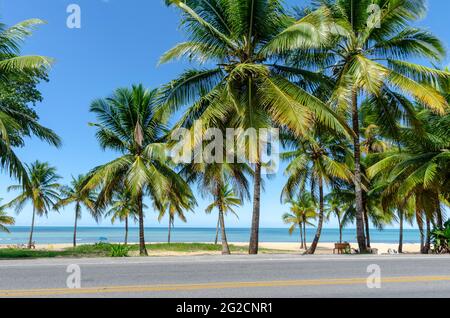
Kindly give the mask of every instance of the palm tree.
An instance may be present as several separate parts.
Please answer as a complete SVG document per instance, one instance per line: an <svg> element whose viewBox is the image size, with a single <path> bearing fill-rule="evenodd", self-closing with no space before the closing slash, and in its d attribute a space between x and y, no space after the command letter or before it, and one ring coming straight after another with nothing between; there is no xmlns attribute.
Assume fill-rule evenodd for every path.
<svg viewBox="0 0 450 318"><path fill-rule="evenodd" d="M343 229L345 224L349 222L349 217L348 211L350 207L348 203L342 200L340 196L338 191L333 191L325 196L325 210L327 219L329 219L333 216L337 218L338 223L339 233L339 243L343 243Z"/></svg>
<svg viewBox="0 0 450 318"><path fill-rule="evenodd" d="M410 58L440 61L445 57L445 49L441 42L429 32L409 26L426 14L426 0L377 0L371 1L337 0L335 1L321 1L333 15L334 29L339 31L326 53L329 63L328 69L335 78L337 83L333 98L338 108L349 109L354 132L354 178L356 197L356 218L358 245L361 252L367 250L364 232L364 216L363 191L361 169L360 124L359 97L363 95L376 97L383 96L391 100L399 100L399 92L412 96L437 113L443 113L448 105L444 97L431 85L440 79L449 77L449 73L409 62ZM380 20L376 22L370 14L373 4L381 7ZM408 106L400 100L404 113L408 114Z"/></svg>
<svg viewBox="0 0 450 318"><path fill-rule="evenodd" d="M26 167L29 184L23 185L14 185L9 187L7 191L14 191L19 190L23 192L5 206L6 208L14 207L17 213L21 213L27 202L31 203L33 210L31 227L28 245L28 249L32 247L35 221L35 215L40 216L47 215L50 210L55 208L56 203L60 200L60 193L61 186L57 181L62 178L56 173L56 168L51 166L47 163L36 161Z"/></svg>
<svg viewBox="0 0 450 318"><path fill-rule="evenodd" d="M237 216L237 214L233 208L237 207L242 205L242 200L236 196L233 190L229 184L223 184L221 188L215 193L214 197L214 201L205 210L209 215L216 207L219 213L218 220L219 218L219 228L221 229L222 245L222 254L230 254L230 252L226 235L224 216L229 212L230 212Z"/></svg>
<svg viewBox="0 0 450 318"><path fill-rule="evenodd" d="M421 249L427 253L431 223L436 227L441 227L443 223L443 204L448 201L449 194L448 187L450 183L449 169L450 165L449 154L449 115L443 117L433 114L426 110L421 110L418 115L423 132L419 133L416 128L403 128L401 136L401 151L397 149L375 156L373 165L368 170L369 177L384 185L382 193L383 207L389 207L390 202L396 202L399 207L403 208L408 205L414 205L416 220L421 232L421 242L425 241L423 232L424 216L427 224L427 242ZM400 220L404 211L399 216Z"/></svg>
<svg viewBox="0 0 450 318"><path fill-rule="evenodd" d="M125 190L126 191L118 191L114 194L112 199L110 203L110 209L105 213L105 217L111 217L111 223L114 224L117 219L125 223L125 231L124 244L127 245L128 244L129 222L130 218L131 219L136 222L139 220L138 213L137 214L138 208L136 202L132 198L131 194ZM148 207L143 203L143 209Z"/></svg>
<svg viewBox="0 0 450 318"><path fill-rule="evenodd" d="M175 216L177 216L182 221L186 223L187 221L184 211L193 211L193 207L197 204L195 199L193 196L191 191L178 195L176 191L174 192L173 187L169 187L166 192L163 204L163 208L161 209L158 217L158 221L162 220L167 213L169 221L168 230L168 242L170 245L171 239L171 231L174 226Z"/></svg>
<svg viewBox="0 0 450 318"><path fill-rule="evenodd" d="M12 176L21 179L21 182L28 182L26 169L17 156L12 147L23 147L25 137L35 136L55 146L59 146L61 142L58 136L51 130L39 124L37 114L30 108L25 105L29 102L28 95L25 101L19 100L24 96L25 86L29 88L31 83L36 81L36 78L46 78L45 74L52 62L50 58L39 56L20 56L20 50L21 44L27 37L31 35L36 26L45 23L37 19L31 19L19 23L9 28L0 23L0 79L2 91L0 102L0 167Z"/></svg>
<svg viewBox="0 0 450 318"><path fill-rule="evenodd" d="M6 211L3 210L3 207L1 207L0 210L0 232L4 232L9 233L9 229L5 226L8 225L14 225L15 223L15 222L14 218L7 215Z"/></svg>
<svg viewBox="0 0 450 318"><path fill-rule="evenodd" d="M191 127L195 120L200 120L206 128L221 122L230 122L234 128L253 128L257 130L278 125L289 128L298 135L302 135L312 124L313 118L329 126L341 131L346 129L345 123L341 122L328 106L301 86L290 81L291 77L300 78L310 84L320 83L325 79L316 72L285 65L282 61L288 49L301 48L305 50L318 47L327 39L325 30L321 28L323 20L321 13L314 12L297 21L284 13L280 0L237 0L233 1L211 0L206 1L194 0L166 0L166 4L178 7L182 12L182 25L188 33L188 41L179 44L161 57L161 64L174 59L186 57L203 65L214 65L213 69L199 69L189 70L163 88L162 97L165 113L172 113L187 105L191 105L179 122L177 126ZM249 250L249 254L257 254L258 250L261 187L262 149L257 149L256 156L250 163L254 164L254 180L252 225Z"/></svg>
<svg viewBox="0 0 450 318"><path fill-rule="evenodd" d="M292 212L283 214L282 219L285 224L291 224L289 230L289 234L292 235L296 227L300 228L299 229L300 235L300 240L301 244L300 249L307 249L306 226L308 225L313 226L313 224L308 220L312 219L316 219L317 215L316 209L317 207L316 203L310 193L302 192L297 198L288 200L284 203L287 203L291 206L290 211Z"/></svg>
<svg viewBox="0 0 450 318"><path fill-rule="evenodd" d="M101 148L114 150L122 154L119 158L93 169L89 175L85 190L100 187L98 207L106 206L111 200L114 193L121 185L125 185L125 191L130 191L133 199L136 203L139 220L140 255L148 255L145 244L144 229L144 218L143 203L144 195L149 195L157 207L161 209L166 189L170 187L179 196L186 193L190 193L190 188L172 168L165 154L166 147L163 139L165 128L163 122L155 113L157 98L157 90L146 90L141 84L131 89L125 88L117 89L112 96L106 99L99 99L93 102L90 109L97 117L99 123L91 124L97 128L97 138L100 144Z"/></svg>
<svg viewBox="0 0 450 318"><path fill-rule="evenodd" d="M84 186L86 181L86 176L82 175L77 176L79 177L72 177L72 181L70 186L62 187L61 192L61 197L60 201L56 205L56 209L64 207L71 204L75 204L75 219L74 226L73 243L73 247L76 247L77 235L77 230L78 220L81 219L82 207L84 206L91 214L98 223L98 221L100 216L98 212L95 208L96 194L91 191L83 191Z"/></svg>
<svg viewBox="0 0 450 318"><path fill-rule="evenodd" d="M319 212L317 229L316 234L307 254L314 254L320 239L324 218L324 188L326 184L330 185L336 180L341 180L348 181L352 180L353 176L347 163L349 151L344 143L336 139L336 137L325 130L321 130L318 126L312 136L303 140L292 138L294 136L287 136L290 140L286 141L295 147L293 151L289 151L282 154L282 159L291 161L286 169L286 173L288 180L283 190L283 194L289 198L298 187L304 188L308 182L311 187L311 193L314 194L318 189L319 207Z"/></svg>

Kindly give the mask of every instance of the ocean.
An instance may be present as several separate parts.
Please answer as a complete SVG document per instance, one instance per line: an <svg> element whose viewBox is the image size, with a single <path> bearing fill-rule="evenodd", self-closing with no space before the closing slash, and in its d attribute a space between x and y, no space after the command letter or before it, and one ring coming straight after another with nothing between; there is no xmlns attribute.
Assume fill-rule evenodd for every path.
<svg viewBox="0 0 450 318"><path fill-rule="evenodd" d="M79 243L114 242L122 242L124 238L124 229L119 227L79 227L77 235ZM33 240L38 244L47 244L72 243L73 237L73 227L36 227ZM171 242L214 242L216 229L214 228L193 228L179 227L172 230ZM299 233L297 232L290 236L287 229L283 228L260 228L260 242L299 242ZM27 243L29 234L29 227L25 227L16 226L10 228L11 234L0 232L0 245L9 245ZM398 243L399 231L395 229L386 229L382 231L376 230L371 231L371 241L375 243ZM227 228L227 238L231 242L248 242L251 231L247 228ZM145 237L148 242L167 242L167 228L145 228ZM338 229L323 229L320 241L330 243L339 241L339 233ZM418 230L410 229L404 231L404 243L420 243L420 235ZM352 243L356 242L356 233L355 229L344 229L343 234L343 240ZM129 230L129 242L138 242L138 228L134 227ZM312 240L316 230L312 228L307 230L307 236L308 242Z"/></svg>

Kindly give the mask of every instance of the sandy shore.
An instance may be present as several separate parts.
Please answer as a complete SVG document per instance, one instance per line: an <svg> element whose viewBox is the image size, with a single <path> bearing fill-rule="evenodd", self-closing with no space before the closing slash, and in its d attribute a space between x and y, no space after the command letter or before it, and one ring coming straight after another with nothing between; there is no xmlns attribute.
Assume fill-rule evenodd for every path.
<svg viewBox="0 0 450 318"><path fill-rule="evenodd" d="M301 244L290 242L279 242L275 243L265 242L260 242L260 248L274 250L274 252L301 253L305 251L299 248ZM377 249L379 254L387 254L389 250L398 250L398 244L390 243L372 243L372 248ZM72 247L72 244L37 244L35 249L42 250L46 250L57 251ZM319 243L316 254L333 254L334 243ZM412 244L404 244L403 249L403 253L420 253L420 244ZM217 254L214 252L189 253L173 252L158 252L157 255L164 255L209 254ZM248 246L248 243L242 242L230 242L230 244L237 246ZM355 249L357 248L357 244L352 242L351 247ZM7 245L0 245L0 248L7 248Z"/></svg>

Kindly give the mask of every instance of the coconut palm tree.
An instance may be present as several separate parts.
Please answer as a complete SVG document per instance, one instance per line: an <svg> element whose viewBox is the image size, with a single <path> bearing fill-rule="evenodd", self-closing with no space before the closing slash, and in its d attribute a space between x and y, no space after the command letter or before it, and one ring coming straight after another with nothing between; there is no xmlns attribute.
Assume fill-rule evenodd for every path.
<svg viewBox="0 0 450 318"><path fill-rule="evenodd" d="M282 219L285 224L291 224L289 230L289 234L292 235L296 227L300 228L299 229L300 235L300 240L301 244L300 249L307 249L306 225L313 226L315 225L308 220L317 219L317 205L310 193L306 192L301 192L296 199L290 199L285 202L290 205L290 213L283 214Z"/></svg>
<svg viewBox="0 0 450 318"><path fill-rule="evenodd" d="M15 207L16 212L20 213L26 205L26 203L30 202L33 210L30 234L28 244L28 248L32 248L35 220L35 216L47 216L49 211L56 208L56 203L61 200L60 195L61 186L57 181L62 178L56 173L56 168L45 162L36 161L26 167L29 183L25 185L15 185L8 187L8 191L23 191L17 197L7 204L5 206L6 208Z"/></svg>
<svg viewBox="0 0 450 318"><path fill-rule="evenodd" d="M218 211L219 217L219 227L221 231L222 243L222 254L230 254L230 252L226 235L224 216L229 212L233 213L238 218L237 214L233 208L238 207L242 205L242 200L236 196L233 190L229 184L223 184L221 188L216 192L214 196L214 200L204 211L209 214L215 209L219 210Z"/></svg>
<svg viewBox="0 0 450 318"><path fill-rule="evenodd" d="M109 204L110 208L105 212L105 217L111 217L111 223L114 224L117 219L125 223L125 231L124 244L127 245L128 244L129 224L130 219L134 221L134 222L138 222L139 218L137 213L138 209L136 202L132 198L131 194L125 190L126 191L118 191L114 194L112 199ZM148 207L143 203L143 209Z"/></svg>
<svg viewBox="0 0 450 318"><path fill-rule="evenodd" d="M318 47L327 39L323 26L323 12L313 12L298 21L285 14L280 0L237 0L233 1L211 0L166 0L166 4L178 7L182 13L182 26L187 32L188 41L179 44L162 56L161 63L184 57L203 65L213 65L210 69L190 69L162 89L162 98L165 112L172 113L187 105L191 105L176 126L191 127L195 120L200 120L205 127L211 127L220 122L230 122L233 128L253 128L257 130L278 125L289 128L299 136L312 126L314 119L338 130L346 130L345 126L328 106L301 86L289 81L293 76L313 85L324 81L324 77L314 71L293 67L282 62L287 49L302 49L307 50ZM253 210L249 254L258 253L262 159L262 149L257 149L255 157L250 161L254 166Z"/></svg>
<svg viewBox="0 0 450 318"><path fill-rule="evenodd" d="M14 177L19 178L22 182L26 182L26 169L17 156L12 147L23 147L26 137L35 136L57 147L62 143L55 133L39 124L37 113L25 104L30 102L29 88L35 85L36 79L46 78L46 73L52 62L50 58L39 56L20 56L20 49L22 42L29 36L36 27L44 22L37 19L31 19L19 23L9 28L0 22L0 87L1 91L0 106L0 167Z"/></svg>
<svg viewBox="0 0 450 318"><path fill-rule="evenodd" d="M409 26L426 14L426 0L377 0L371 1L338 0L319 2L326 7L333 18L333 29L336 34L325 54L329 62L327 69L337 82L332 99L338 109L345 109L350 113L354 132L354 165L356 200L356 219L358 243L360 251L366 251L366 243L364 235L364 216L363 192L361 168L360 127L360 105L359 100L361 96L384 97L392 101L399 100L405 114L408 114L408 105L398 98L400 93L410 96L420 101L427 107L438 113L443 113L448 106L446 100L432 85L440 79L449 78L449 73L410 62L406 59L425 59L429 61L441 61L445 56L445 49L440 40L429 32ZM379 14L372 14L375 4L380 8Z"/></svg>
<svg viewBox="0 0 450 318"><path fill-rule="evenodd" d="M14 225L15 223L15 222L14 218L7 215L6 211L3 210L3 207L1 207L0 210L0 232L4 232L9 233L9 229L5 226L8 225Z"/></svg>
<svg viewBox="0 0 450 318"><path fill-rule="evenodd" d="M343 227L347 224L349 220L349 216L348 211L351 205L347 202L343 201L339 194L341 194L337 191L333 191L325 196L325 207L326 217L328 220L333 216L337 218L338 223L339 233L339 243L343 243Z"/></svg>
<svg viewBox="0 0 450 318"><path fill-rule="evenodd" d="M290 197L298 187L304 188L307 183L311 186L311 193L314 194L318 192L318 198L319 210L317 230L313 241L310 247L306 253L310 254L314 254L320 239L324 218L324 199L325 201L324 192L325 185L332 185L335 180L351 181L353 177L348 164L349 154L346 144L335 138L337 137L318 126L311 136L302 140L288 135L286 141L294 150L283 153L280 157L284 160L290 160L285 172L288 177L287 183L283 189L283 196Z"/></svg>
<svg viewBox="0 0 450 318"><path fill-rule="evenodd" d="M78 220L80 220L82 215L82 208L83 206L87 209L97 222L99 221L100 215L99 211L95 209L96 194L92 191L85 191L83 190L86 180L86 175L80 175L77 177L72 177L72 181L70 186L62 187L61 192L61 198L56 204L56 209L61 209L59 208L65 207L71 204L75 204L75 217L74 226L73 243L73 247L76 247L77 237L77 230Z"/></svg>
<svg viewBox="0 0 450 318"><path fill-rule="evenodd" d="M377 155L374 159L374 163L368 170L368 176L385 186L381 194L384 208L389 206L390 202L396 202L399 207L403 208L408 205L414 205L414 210L417 223L421 232L421 242L425 241L423 231L424 217L427 224L427 244L429 240L431 223L436 227L442 226L444 217L443 204L448 201L448 188L450 177L449 170L450 164L449 147L450 134L449 136L450 119L448 115L441 117L422 109L419 113L418 117L422 124L423 133L419 133L413 128L403 128L401 138L401 151L395 148L389 152ZM422 247L422 252L428 252L428 244ZM404 211L400 210L399 218L401 223Z"/></svg>
<svg viewBox="0 0 450 318"><path fill-rule="evenodd" d="M161 209L158 217L158 221L161 221L167 214L169 219L168 232L168 242L170 245L171 239L171 231L174 225L176 215L181 221L186 223L187 221L185 214L185 211L193 211L194 205L195 207L197 203L191 191L183 193L180 195L173 191L173 187L169 187L166 192L163 204L163 208Z"/></svg>
<svg viewBox="0 0 450 318"><path fill-rule="evenodd" d="M141 255L148 255L145 244L143 199L145 195L149 195L155 206L161 209L166 189L172 188L173 192L179 197L186 193L190 193L190 188L174 170L166 157L166 147L164 143L165 127L163 122L155 113L157 98L157 90L146 90L141 84L130 89L126 88L117 89L109 98L95 100L91 105L90 109L97 117L98 123L92 124L97 130L97 138L100 144L101 148L113 150L120 153L120 157L93 169L89 175L85 190L100 188L97 206L106 206L111 199L115 191L125 184L125 191L130 191L132 198L136 202L139 219L139 238Z"/></svg>

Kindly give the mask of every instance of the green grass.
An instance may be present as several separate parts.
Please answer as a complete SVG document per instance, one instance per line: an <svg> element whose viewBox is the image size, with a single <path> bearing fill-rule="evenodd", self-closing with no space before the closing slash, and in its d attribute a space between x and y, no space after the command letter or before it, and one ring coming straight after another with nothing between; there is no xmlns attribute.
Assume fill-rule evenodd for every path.
<svg viewBox="0 0 450 318"><path fill-rule="evenodd" d="M21 249L0 249L0 259L13 259L36 258L76 257L108 257L112 256L114 248L118 245L103 243L98 243L91 245L81 245L75 248L67 248L61 251L48 251ZM189 253L196 252L200 253L217 252L221 252L221 244L216 245L204 243L173 243L169 244L165 243L157 243L155 244L149 244L146 246L151 256L151 252L182 252ZM246 253L249 249L245 247L230 245L230 249L232 253ZM133 244L128 246L130 252L135 252L139 251L139 245ZM276 250L264 249L260 249L260 253L273 253L277 252Z"/></svg>

